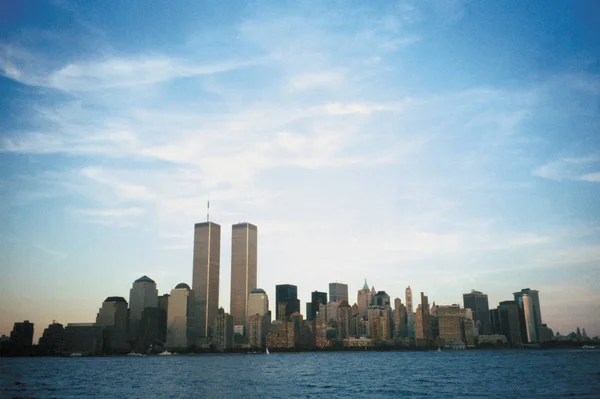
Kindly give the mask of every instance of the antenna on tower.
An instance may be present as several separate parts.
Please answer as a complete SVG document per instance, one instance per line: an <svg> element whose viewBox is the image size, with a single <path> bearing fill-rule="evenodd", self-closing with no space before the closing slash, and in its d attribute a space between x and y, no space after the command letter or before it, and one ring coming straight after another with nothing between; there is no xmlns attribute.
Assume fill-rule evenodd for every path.
<svg viewBox="0 0 600 399"><path fill-rule="evenodd" d="M209 218L210 206L210 197L209 195L207 202L207 222L209 222Z"/></svg>

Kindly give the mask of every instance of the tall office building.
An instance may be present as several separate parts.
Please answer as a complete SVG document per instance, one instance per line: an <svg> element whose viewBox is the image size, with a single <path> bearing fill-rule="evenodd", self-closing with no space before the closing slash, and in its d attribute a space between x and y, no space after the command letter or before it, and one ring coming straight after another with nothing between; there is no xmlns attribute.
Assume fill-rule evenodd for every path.
<svg viewBox="0 0 600 399"><path fill-rule="evenodd" d="M378 291L373 298L372 303L376 306L383 308L389 308L390 306L390 298L388 294L384 291Z"/></svg>
<svg viewBox="0 0 600 399"><path fill-rule="evenodd" d="M408 286L405 291L405 297L407 312L409 313L413 313L413 312L412 291L410 287L411 286Z"/></svg>
<svg viewBox="0 0 600 399"><path fill-rule="evenodd" d="M219 296L220 252L221 226L212 222L195 223L194 232L193 267L192 290L190 294L191 301L189 323L190 345L206 345L210 342L211 330L218 310Z"/></svg>
<svg viewBox="0 0 600 399"><path fill-rule="evenodd" d="M166 343L166 347L171 349L180 348L187 348L189 344L188 341L188 318L190 287L185 283L180 283L173 288L169 297L167 312Z"/></svg>
<svg viewBox="0 0 600 399"><path fill-rule="evenodd" d="M128 319L128 304L123 297L112 296L105 299L97 315L96 321L96 325L104 327L103 338L103 346L105 353L126 353L129 349L127 333Z"/></svg>
<svg viewBox="0 0 600 399"><path fill-rule="evenodd" d="M136 340L139 332L139 325L145 308L158 306L158 292L155 281L145 275L134 281L132 288L130 289L129 304L129 336L131 340Z"/></svg>
<svg viewBox="0 0 600 399"><path fill-rule="evenodd" d="M523 293L522 296L523 309L525 318L525 323L527 338L528 343L538 342L537 335L537 327L535 323L535 316L532 297L530 297L528 293Z"/></svg>
<svg viewBox="0 0 600 399"><path fill-rule="evenodd" d="M506 336L507 340L513 345L522 344L519 314L519 307L516 301L503 301L499 303L498 310L500 333Z"/></svg>
<svg viewBox="0 0 600 399"><path fill-rule="evenodd" d="M224 351L233 348L234 342L233 320L232 316L227 313L225 313L223 308L218 308L216 317L215 317L212 328L214 332L212 339L212 343L217 351Z"/></svg>
<svg viewBox="0 0 600 399"><path fill-rule="evenodd" d="M339 305L337 309L337 325L336 323L337 331L337 339L346 339L351 337L350 331L350 327L352 319L352 308L345 299Z"/></svg>
<svg viewBox="0 0 600 399"><path fill-rule="evenodd" d="M368 286L366 278L362 289L358 291L357 295L357 299L358 313L360 317L365 318L367 317L367 310L371 303L371 292Z"/></svg>
<svg viewBox="0 0 600 399"><path fill-rule="evenodd" d="M39 341L39 346L43 353L53 355L59 355L62 353L64 336L64 328L62 324L53 321L44 331L42 336Z"/></svg>
<svg viewBox="0 0 600 399"><path fill-rule="evenodd" d="M310 311L307 315L307 320L312 321L318 311L321 304L325 305L327 302L327 293L317 291L313 291L311 294Z"/></svg>
<svg viewBox="0 0 600 399"><path fill-rule="evenodd" d="M33 342L34 328L34 324L29 322L29 320L26 320L22 322L15 322L12 330L10 336L10 342L18 351L22 351L31 348Z"/></svg>
<svg viewBox="0 0 600 399"><path fill-rule="evenodd" d="M337 302L339 303L344 300L348 301L348 284L337 283L329 283L329 302Z"/></svg>
<svg viewBox="0 0 600 399"><path fill-rule="evenodd" d="M297 298L297 286L288 284L283 284L281 285L276 285L276 319L278 320L287 319L293 313L300 311L300 302Z"/></svg>
<svg viewBox="0 0 600 399"><path fill-rule="evenodd" d="M253 288L250 292L248 300L248 307L247 316L251 316L257 314L263 316L268 312L269 307L269 303L268 296L264 290L260 288Z"/></svg>
<svg viewBox="0 0 600 399"><path fill-rule="evenodd" d="M538 328L542 325L542 321L539 297L539 293L537 290L533 290L529 288L525 288L520 291L513 294L519 309L519 317L522 342L537 342ZM531 341L530 338L535 338L537 341ZM526 301L523 296L528 296Z"/></svg>
<svg viewBox="0 0 600 399"><path fill-rule="evenodd" d="M234 325L241 325L246 326L245 320L248 314L248 300L251 290L257 287L257 227L249 223L239 223L232 226L231 267L231 276L230 309Z"/></svg>
<svg viewBox="0 0 600 399"><path fill-rule="evenodd" d="M492 334L492 328L490 318L488 299L488 296L479 291L473 290L469 293L463 294L464 307L472 309L473 315L473 320L477 328L479 335L487 335Z"/></svg>

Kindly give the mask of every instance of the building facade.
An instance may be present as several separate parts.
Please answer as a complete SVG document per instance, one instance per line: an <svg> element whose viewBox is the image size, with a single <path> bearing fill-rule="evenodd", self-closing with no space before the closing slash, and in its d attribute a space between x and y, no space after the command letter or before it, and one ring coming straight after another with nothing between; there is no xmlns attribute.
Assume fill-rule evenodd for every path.
<svg viewBox="0 0 600 399"><path fill-rule="evenodd" d="M232 225L231 264L231 271L230 310L234 325L241 325L246 326L245 320L248 314L248 301L251 290L257 288L257 227L249 223L240 223Z"/></svg>
<svg viewBox="0 0 600 399"><path fill-rule="evenodd" d="M357 296L357 300L358 312L359 316L366 319L367 315L367 310L371 303L371 292L367 283L366 278L362 289L358 291Z"/></svg>
<svg viewBox="0 0 600 399"><path fill-rule="evenodd" d="M227 313L225 313L223 308L219 308L213 324L213 331L212 342L216 351L222 352L233 348L234 344L234 330L233 317Z"/></svg>
<svg viewBox="0 0 600 399"><path fill-rule="evenodd" d="M471 293L463 294L464 307L472 309L474 322L480 335L487 335L492 334L492 328L490 318L488 298L487 294L483 294L481 291L472 290Z"/></svg>
<svg viewBox="0 0 600 399"><path fill-rule="evenodd" d="M125 299L121 297L114 296L106 298L98 312L96 319L96 325L103 326L103 347L104 353L126 353L130 348L128 340L128 305Z"/></svg>
<svg viewBox="0 0 600 399"><path fill-rule="evenodd" d="M189 347L188 336L188 322L190 302L190 286L184 283L180 283L172 290L168 301L167 318L166 347L170 349L185 348Z"/></svg>
<svg viewBox="0 0 600 399"><path fill-rule="evenodd" d="M191 304L190 308L189 329L190 336L188 336L191 345L205 346L210 342L211 328L217 315L219 298L220 252L221 226L212 222L195 223L194 230L193 267L192 288L190 295Z"/></svg>
<svg viewBox="0 0 600 399"><path fill-rule="evenodd" d="M329 284L329 302L340 302L344 300L349 301L348 292L348 285L346 284L334 282Z"/></svg>
<svg viewBox="0 0 600 399"><path fill-rule="evenodd" d="M292 314L300 311L300 302L297 297L297 286L288 284L283 284L281 285L276 285L276 319L280 320L287 319Z"/></svg>
<svg viewBox="0 0 600 399"><path fill-rule="evenodd" d="M152 279L145 275L134 281L134 282L130 290L129 301L129 324L128 329L130 341L136 341L139 334L139 327L144 309L150 307L158 307L158 292L156 284Z"/></svg>

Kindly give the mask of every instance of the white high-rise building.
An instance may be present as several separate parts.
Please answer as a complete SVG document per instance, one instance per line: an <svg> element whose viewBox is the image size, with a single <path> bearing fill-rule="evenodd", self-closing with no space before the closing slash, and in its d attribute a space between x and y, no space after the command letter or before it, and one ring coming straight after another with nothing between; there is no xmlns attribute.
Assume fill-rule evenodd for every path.
<svg viewBox="0 0 600 399"><path fill-rule="evenodd" d="M168 304L167 317L167 324L166 347L169 348L188 348L188 340L187 336L188 322L189 296L190 287L186 283L181 283L171 290Z"/></svg>
<svg viewBox="0 0 600 399"><path fill-rule="evenodd" d="M527 339L529 343L537 342L537 336L536 321L534 311L533 301L527 293L523 293L522 295L524 315L525 315L525 323L526 327Z"/></svg>
<svg viewBox="0 0 600 399"><path fill-rule="evenodd" d="M247 316L250 316L258 314L262 316L268 312L269 304L268 297L266 293L263 289L259 288L251 289L248 299L248 307Z"/></svg>

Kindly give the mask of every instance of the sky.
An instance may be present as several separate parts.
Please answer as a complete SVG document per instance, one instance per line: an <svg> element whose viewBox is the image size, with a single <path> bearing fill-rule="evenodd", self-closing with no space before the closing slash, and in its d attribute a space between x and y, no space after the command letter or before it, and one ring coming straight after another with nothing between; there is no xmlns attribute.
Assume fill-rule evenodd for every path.
<svg viewBox="0 0 600 399"><path fill-rule="evenodd" d="M592 335L600 335L600 33L600 4L595 1L438 1L367 2L335 1L219 2L26 0L0 3L0 334L9 334L15 321L34 321L36 341L48 323L93 322L105 297L128 296L133 281L145 274L156 280L161 295L181 282L192 283L193 223L205 221L208 197L212 221L222 225L219 305L229 310L232 224L245 221L258 225L258 285L266 290L273 305L276 284L297 284L302 311L313 290L328 291L328 282L347 282L352 304L364 282L403 300L408 284L417 298L422 290L436 304L462 304L462 294L475 289L488 294L491 309L524 287L539 290L543 322L564 335L579 326Z"/></svg>

